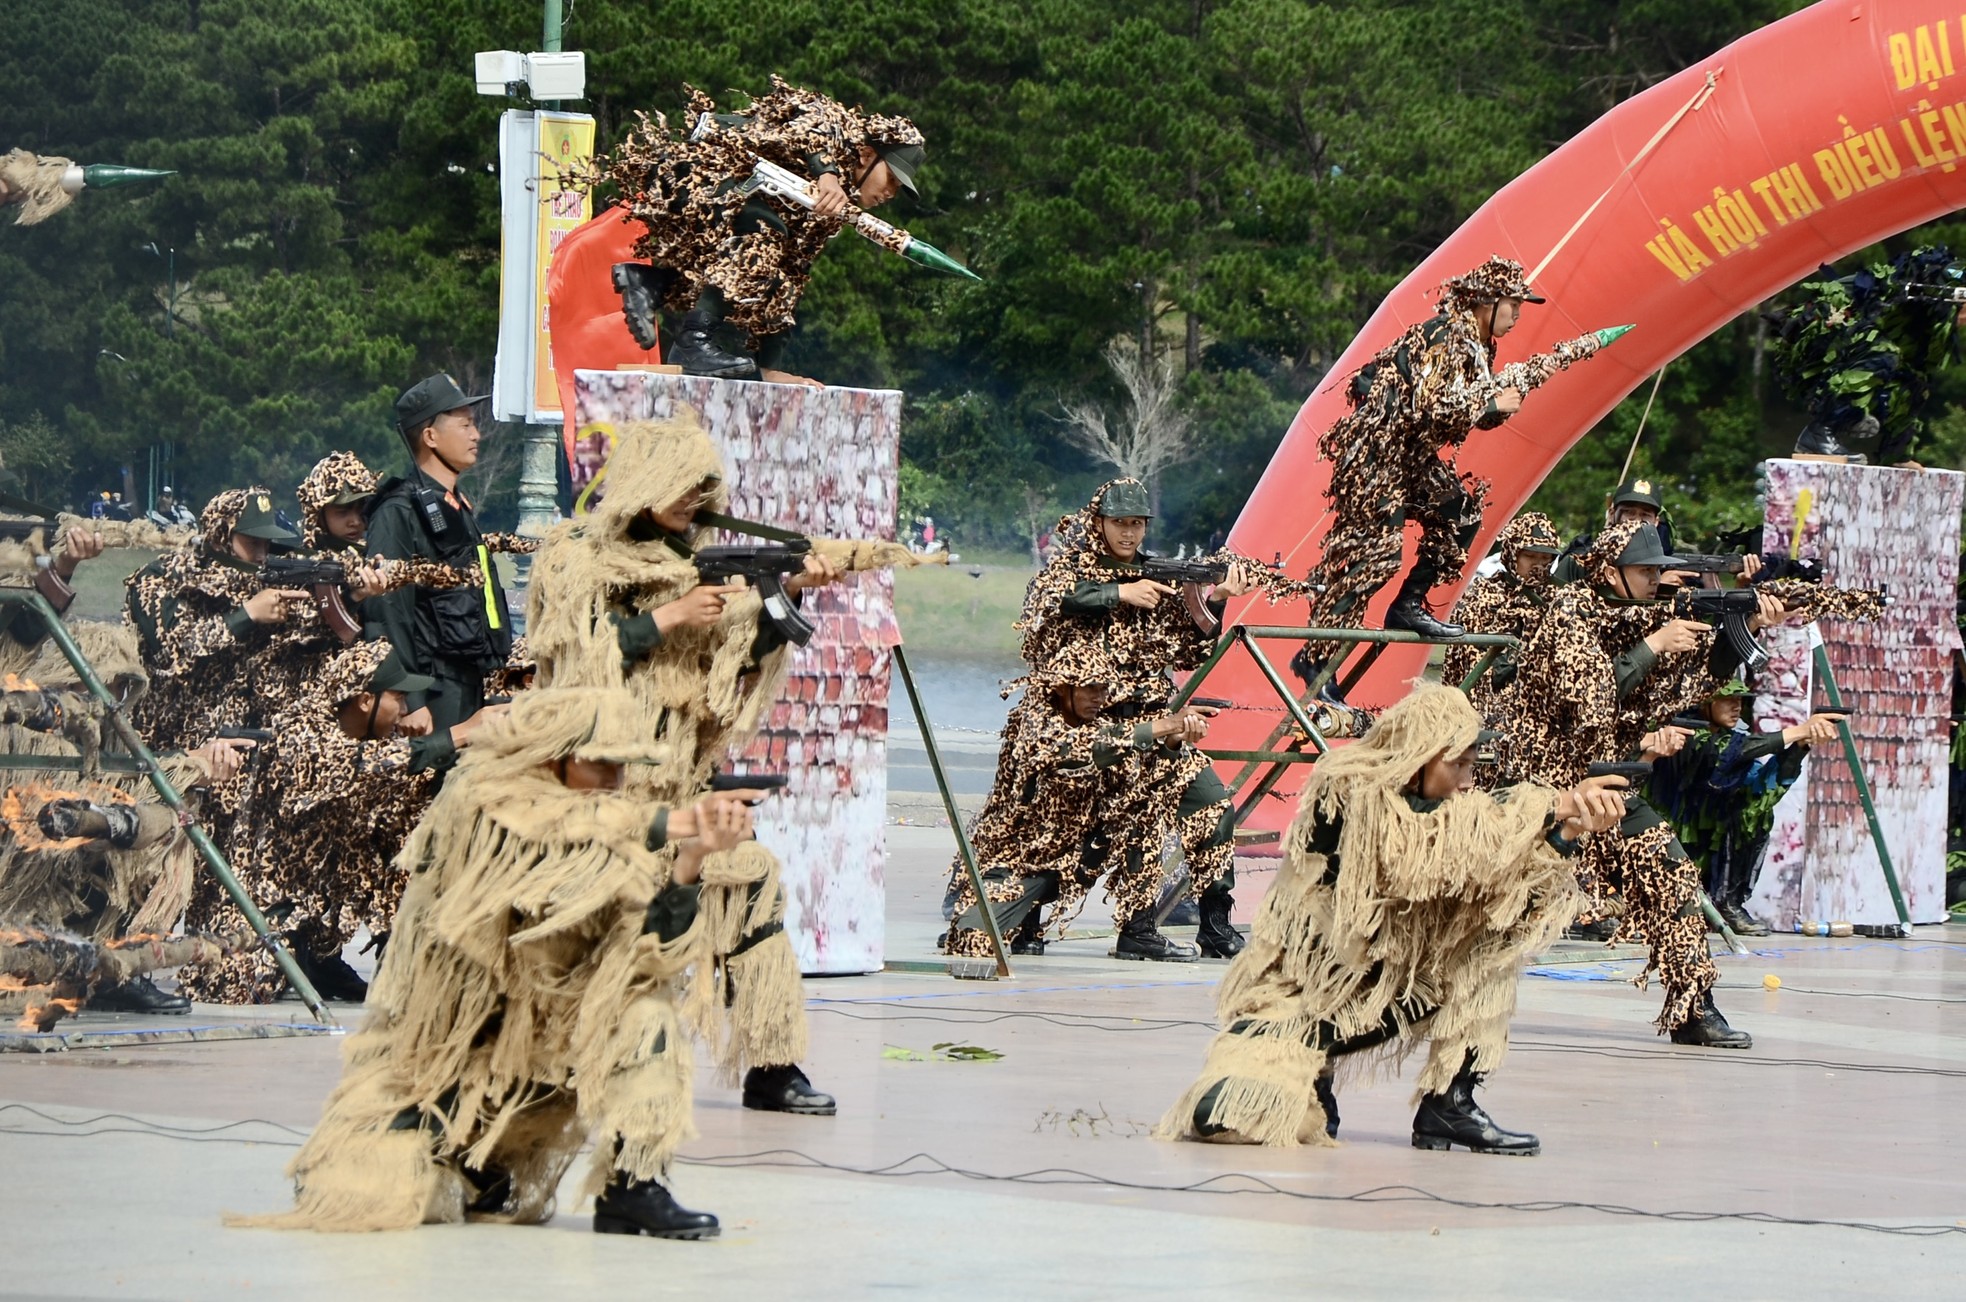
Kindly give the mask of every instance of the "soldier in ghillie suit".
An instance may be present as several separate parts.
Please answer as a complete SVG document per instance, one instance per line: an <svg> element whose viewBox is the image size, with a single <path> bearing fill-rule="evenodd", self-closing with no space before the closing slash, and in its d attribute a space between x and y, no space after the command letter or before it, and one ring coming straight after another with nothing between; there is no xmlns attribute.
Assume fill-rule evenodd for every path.
<svg viewBox="0 0 1966 1302"><path fill-rule="evenodd" d="M644 349L657 345L655 318L660 304L686 314L667 358L691 375L747 379L771 364L787 332L816 259L842 227L840 216L848 202L864 210L877 207L905 188L912 193L924 156L922 134L907 118L871 115L772 77L772 90L740 114L720 114L710 97L692 88L684 129L674 132L662 114L644 115L608 165L628 216L647 226L635 249L650 263L621 263L613 269L629 329ZM818 205L812 210L739 189L760 157L817 183ZM725 322L747 336L743 350L726 349L715 336Z"/></svg>
<svg viewBox="0 0 1966 1302"><path fill-rule="evenodd" d="M1773 354L1774 371L1787 396L1811 415L1794 448L1797 456L1857 462L1866 461L1844 441L1878 439L1878 463L1919 469L1912 453L1923 431L1936 372L1955 359L1955 332L1965 306L1953 298L1966 274L1945 245L1921 247L1838 279L1824 266L1822 278L1801 285L1804 301L1787 311L1770 314L1780 330Z"/></svg>
<svg viewBox="0 0 1966 1302"><path fill-rule="evenodd" d="M305 591L264 587L257 574L271 543L298 541L275 519L270 491L262 488L223 491L208 503L201 516L200 538L138 570L126 583L126 618L136 631L151 689L132 710L133 720L153 749L178 749L202 743L224 726L262 727L280 693L257 691L250 665L257 653L270 645L282 624L314 620L311 598Z"/></svg>
<svg viewBox="0 0 1966 1302"><path fill-rule="evenodd" d="M1206 714L1192 705L1177 713L1118 719L1105 714L1118 673L1109 656L1092 641L1074 641L1023 680L1025 692L1005 723L993 791L970 829L970 838L1000 930L1017 953L1043 954L1047 928L1060 935L1083 908L1092 886L1105 875L1118 936L1115 957L1192 962L1198 951L1159 934L1155 919L1162 842L1182 817L1182 798L1209 763L1192 745L1207 733ZM984 957L992 953L973 889L957 860L958 890L945 948L949 954ZM1199 871L1213 881L1228 871L1227 863L1202 863ZM1214 858L1227 861L1233 848L1225 842ZM1048 928L1041 913L1046 905L1054 906Z"/></svg>
<svg viewBox="0 0 1966 1302"><path fill-rule="evenodd" d="M1423 526L1415 563L1385 616L1385 626L1439 639L1460 636L1460 626L1434 618L1425 602L1433 586L1458 580L1481 522L1487 483L1461 475L1442 450L1456 451L1475 429L1494 429L1520 408L1525 394L1618 337L1629 327L1611 328L1562 342L1548 352L1493 370L1497 342L1514 327L1523 304L1545 302L1529 287L1519 262L1497 256L1443 284L1438 314L1409 328L1354 375L1347 393L1352 409L1321 438L1321 454L1334 465L1326 494L1334 520L1311 580L1324 586L1311 602L1311 625L1356 626L1367 602L1399 572L1403 559L1405 523L1414 519ZM1308 681L1315 661L1307 649L1293 662Z"/></svg>
<svg viewBox="0 0 1966 1302"><path fill-rule="evenodd" d="M300 966L324 998L361 1003L367 986L340 955L364 927L379 950L387 939L404 884L394 860L449 769L484 724L503 715L506 707L489 707L450 729L404 734L407 694L429 689L430 679L406 672L386 641L357 642L319 663L301 692L268 721L273 740L262 745L246 773L227 854L235 873L269 920L284 933ZM269 1003L284 990L284 978L268 951L255 950L184 970L181 984L202 1002ZM245 920L214 886L200 886L188 916L195 929L230 934L246 930Z"/></svg>
<svg viewBox="0 0 1966 1302"><path fill-rule="evenodd" d="M707 790L718 767L737 755L756 733L785 679L790 644L774 624L761 618L763 603L755 588L704 583L691 559L708 531L697 515L722 510L729 500L722 457L708 435L691 420L627 425L608 462L605 494L589 515L558 525L538 552L529 589L528 642L537 667L537 689L568 686L605 687L626 692L644 736L671 749L671 763L636 777L636 790L649 800L685 807ZM705 939L714 959L693 975L686 1015L708 1042L725 1077L743 1074L745 1107L830 1116L835 1100L813 1088L797 1064L808 1046L800 970L783 922L785 899L776 856L753 840L706 872L703 901ZM823 557L817 540L805 572L784 584L794 600L807 588L836 581L841 567Z"/></svg>
<svg viewBox="0 0 1966 1302"><path fill-rule="evenodd" d="M317 461L297 488L296 495L301 508L302 544L310 552L334 554L343 559L360 560L367 527L366 510L379 488L380 478L353 452L337 451Z"/></svg>
<svg viewBox="0 0 1966 1302"><path fill-rule="evenodd" d="M1101 485L1085 508L1059 521L1050 561L1031 582L1016 629L1022 634L1022 656L1038 675L1076 643L1088 642L1104 651L1115 674L1105 718L1124 722L1165 714L1175 689L1170 674L1196 669L1214 649L1217 634L1201 627L1187 609L1178 588L1139 576L1145 534L1153 513L1143 483L1122 477ZM1205 765L1182 792L1177 830L1201 914L1200 952L1228 959L1241 948L1241 937L1229 923L1233 885L1233 822L1229 791ZM1261 589L1274 601L1302 595L1305 586L1245 557L1224 553L1215 558L1232 562L1227 578L1206 594L1196 593L1218 617L1225 599ZM1155 949L1181 945L1160 936L1149 919L1136 940ZM1122 935L1121 957L1156 957L1161 954L1134 953Z"/></svg>
<svg viewBox="0 0 1966 1302"><path fill-rule="evenodd" d="M1745 716L1753 698L1747 684L1737 677L1722 685L1700 709L1707 727L1691 731L1680 750L1657 761L1647 792L1673 824L1680 842L1701 872L1706 890L1722 919L1739 935L1766 936L1769 927L1746 910L1772 827L1774 806L1799 777L1811 745L1835 741L1837 714L1816 714L1798 725L1772 732L1755 732Z"/></svg>
<svg viewBox="0 0 1966 1302"><path fill-rule="evenodd" d="M564 688L526 694L506 721L484 730L404 848L399 865L410 881L361 1026L347 1045L343 1078L290 1170L296 1185L296 1209L244 1223L321 1230L371 1230L476 1220L538 1225L553 1216L555 1189L585 1141L595 1146L586 1192L599 1192L593 1227L601 1232L704 1239L718 1232L716 1217L680 1208L664 1183L678 1145L691 1135L691 1054L677 1009L679 985L691 964L706 961L700 885L750 832L749 813L735 797L712 797L675 811L635 794L634 769L663 767L668 748L650 743L638 703L617 691Z"/></svg>
<svg viewBox="0 0 1966 1302"><path fill-rule="evenodd" d="M1540 1151L1536 1136L1501 1129L1473 1099L1473 1088L1505 1055L1520 961L1560 931L1580 902L1569 859L1583 835L1613 826L1623 810L1608 778L1563 791L1532 784L1491 792L1475 789L1474 768L1482 721L1458 689L1424 684L1381 716L1362 738L1325 756L1313 767L1285 845L1285 863L1257 915L1249 945L1231 965L1218 994L1218 1033L1201 1075L1160 1122L1159 1137L1284 1145L1333 1143L1338 1127L1334 1082L1340 1063L1356 1071L1380 1051L1395 1064L1429 1038L1412 1135L1415 1147L1527 1155Z"/></svg>
<svg viewBox="0 0 1966 1302"><path fill-rule="evenodd" d="M1686 733L1657 724L1704 701L1738 670L1739 658L1729 641L1702 622L1676 618L1671 603L1654 601L1661 569L1673 565L1652 525L1629 522L1606 529L1581 559L1584 579L1553 591L1548 610L1521 650L1517 682L1501 699L1511 742L1504 777L1565 787L1583 778L1591 762L1659 758L1677 751ZM1663 817L1636 794L1616 832L1593 840L1579 861L1579 877L1588 897L1584 918L1617 917L1616 940L1647 943L1650 952L1640 987L1656 972L1664 988L1664 1005L1655 1025L1676 1044L1746 1049L1752 1037L1729 1026L1710 994L1718 973L1707 950L1706 924L1697 899L1698 873ZM1764 592L1752 628L1771 626L1789 615L1782 602Z"/></svg>

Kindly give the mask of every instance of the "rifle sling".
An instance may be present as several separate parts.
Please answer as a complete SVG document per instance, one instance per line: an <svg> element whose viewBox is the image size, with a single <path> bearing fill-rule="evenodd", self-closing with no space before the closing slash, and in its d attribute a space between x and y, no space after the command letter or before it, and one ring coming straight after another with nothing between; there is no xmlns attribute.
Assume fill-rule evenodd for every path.
<svg viewBox="0 0 1966 1302"><path fill-rule="evenodd" d="M789 543L810 541L806 535L769 524L749 521L706 510L698 510L693 517L696 522L732 532L741 533L771 541Z"/></svg>

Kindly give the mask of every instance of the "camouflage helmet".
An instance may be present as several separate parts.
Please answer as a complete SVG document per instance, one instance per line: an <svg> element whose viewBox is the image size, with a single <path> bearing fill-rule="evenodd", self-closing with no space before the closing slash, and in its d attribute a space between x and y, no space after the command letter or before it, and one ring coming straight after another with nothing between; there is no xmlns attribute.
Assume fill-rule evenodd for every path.
<svg viewBox="0 0 1966 1302"><path fill-rule="evenodd" d="M325 509L330 506L352 506L372 498L379 484L378 477L353 452L337 451L317 462L297 488L296 495L302 509L303 541L310 547L320 547L328 538L325 523Z"/></svg>
<svg viewBox="0 0 1966 1302"><path fill-rule="evenodd" d="M1095 495L1091 504L1093 515L1106 518L1154 518L1145 484L1137 479L1128 477L1113 480L1102 486Z"/></svg>
<svg viewBox="0 0 1966 1302"><path fill-rule="evenodd" d="M1738 674L1723 684L1713 692L1710 699L1751 698L1754 694L1753 690Z"/></svg>
<svg viewBox="0 0 1966 1302"><path fill-rule="evenodd" d="M1122 676L1117 665L1102 645L1090 639L1076 639L1066 644L1041 667L1033 670L1029 677L1031 683L1046 690L1079 686L1103 685L1117 688Z"/></svg>
<svg viewBox="0 0 1966 1302"><path fill-rule="evenodd" d="M1514 299L1534 303L1544 303L1545 298L1535 293L1527 281L1522 263L1494 254L1474 269L1448 279L1442 284L1442 301L1444 305L1450 302L1463 306L1494 303L1506 299Z"/></svg>
<svg viewBox="0 0 1966 1302"><path fill-rule="evenodd" d="M319 699L332 709L364 693L394 690L407 692L426 691L435 684L432 677L411 673L386 639L357 642L335 653L324 665L314 687Z"/></svg>

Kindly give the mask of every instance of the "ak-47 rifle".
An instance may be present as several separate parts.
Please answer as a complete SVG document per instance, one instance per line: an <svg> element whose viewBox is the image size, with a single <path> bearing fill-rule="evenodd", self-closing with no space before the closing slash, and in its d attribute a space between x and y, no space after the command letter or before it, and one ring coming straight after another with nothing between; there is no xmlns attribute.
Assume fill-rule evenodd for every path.
<svg viewBox="0 0 1966 1302"><path fill-rule="evenodd" d="M1822 581L1822 566L1819 560L1791 558L1782 553L1762 553L1761 567L1754 576L1744 580L1753 585L1785 579L1814 583ZM1744 574L1746 556L1742 554L1709 554L1676 552L1674 564L1668 569L1707 574Z"/></svg>
<svg viewBox="0 0 1966 1302"><path fill-rule="evenodd" d="M1673 597L1673 610L1675 617L1704 622L1717 626L1732 647L1747 673L1757 672L1768 662L1769 654L1758 640L1748 621L1760 612L1760 602L1757 593L1750 588L1722 589L1680 589Z"/></svg>
<svg viewBox="0 0 1966 1302"><path fill-rule="evenodd" d="M1143 551L1129 566L1143 578L1179 588L1185 609L1200 630L1212 637L1220 631L1220 620L1202 597L1203 588L1225 582L1233 565L1240 561L1259 586L1276 601L1300 596L1315 589L1315 585L1289 578L1280 568L1247 558L1224 555L1188 559L1162 557Z"/></svg>
<svg viewBox="0 0 1966 1302"><path fill-rule="evenodd" d="M345 646L361 638L362 625L348 607L349 568L342 561L314 557L269 555L263 564L259 575L267 587L301 589L308 591L324 624ZM407 586L446 588L478 585L482 580L476 566L461 568L427 560L391 560L387 565L382 578L382 591L386 593Z"/></svg>
<svg viewBox="0 0 1966 1302"><path fill-rule="evenodd" d="M713 584L740 577L758 589L763 600L763 614L768 623L794 645L805 647L817 630L805 619L783 586L784 577L802 573L813 546L808 538L791 542L710 546L697 550L692 560L703 582Z"/></svg>

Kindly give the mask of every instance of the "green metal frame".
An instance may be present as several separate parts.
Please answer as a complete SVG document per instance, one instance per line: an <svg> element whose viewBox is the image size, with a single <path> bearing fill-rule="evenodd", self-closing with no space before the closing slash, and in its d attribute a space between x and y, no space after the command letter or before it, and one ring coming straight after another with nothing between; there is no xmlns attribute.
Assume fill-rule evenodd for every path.
<svg viewBox="0 0 1966 1302"><path fill-rule="evenodd" d="M1286 717L1256 750L1201 750L1212 759L1239 762L1243 765L1227 784L1233 800L1255 779L1253 788L1234 806L1234 821L1238 826L1279 783L1292 765L1315 763L1331 746L1308 712L1315 709L1316 695L1336 678L1342 692L1352 689L1389 646L1418 644L1483 648L1483 655L1459 686L1468 690L1488 672L1499 652L1519 646L1518 640L1507 635L1473 634L1450 640L1431 639L1403 630L1375 630L1236 624L1226 630L1211 655L1190 676L1171 701L1169 709L1178 709L1194 696L1231 649L1239 645L1245 649L1285 709ZM1329 657L1301 696L1293 693L1258 644L1258 640L1334 643L1365 647L1364 653L1354 656L1349 649ZM1286 736L1292 739L1278 750Z"/></svg>
<svg viewBox="0 0 1966 1302"><path fill-rule="evenodd" d="M979 909L996 959L998 976L1005 979L1012 975L1006 946L984 885L972 846L942 764L937 743L902 646L898 644L893 647L893 658L921 732L931 771L943 801L946 813L957 842L959 855L977 899L983 905Z"/></svg>
<svg viewBox="0 0 1966 1302"><path fill-rule="evenodd" d="M1849 766L1900 925L1908 931L1910 924L1909 913L1875 807L1873 794L1847 719L1838 720L1837 727L1845 758ZM1823 683L1828 713L1845 709L1838 684L1824 646L1819 641L1813 650L1813 662L1816 675Z"/></svg>
<svg viewBox="0 0 1966 1302"><path fill-rule="evenodd" d="M122 710L120 702L107 690L51 606L39 592L30 588L0 587L0 605L24 608L38 618L46 632L76 672L86 689L104 708L106 720L129 753L125 756L103 755L101 766L106 771L144 774L183 827L194 848L248 922L257 938L273 955L284 976L322 1026L337 1026L319 995L237 879L220 850L204 830ZM81 770L80 757L0 754L0 768Z"/></svg>

